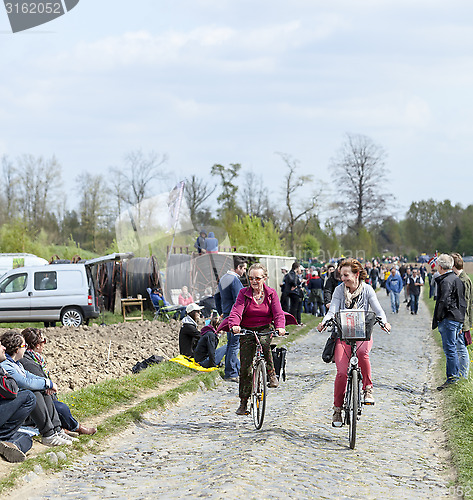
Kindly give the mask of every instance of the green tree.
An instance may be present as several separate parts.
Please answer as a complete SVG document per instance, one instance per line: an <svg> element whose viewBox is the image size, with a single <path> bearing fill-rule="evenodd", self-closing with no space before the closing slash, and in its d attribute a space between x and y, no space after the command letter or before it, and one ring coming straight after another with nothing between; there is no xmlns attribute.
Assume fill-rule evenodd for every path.
<svg viewBox="0 0 473 500"><path fill-rule="evenodd" d="M268 255L284 255L280 235L278 231L271 222L263 222L260 218L247 215L241 218L235 218L228 231L231 244L237 247L237 251L243 253L252 253Z"/></svg>

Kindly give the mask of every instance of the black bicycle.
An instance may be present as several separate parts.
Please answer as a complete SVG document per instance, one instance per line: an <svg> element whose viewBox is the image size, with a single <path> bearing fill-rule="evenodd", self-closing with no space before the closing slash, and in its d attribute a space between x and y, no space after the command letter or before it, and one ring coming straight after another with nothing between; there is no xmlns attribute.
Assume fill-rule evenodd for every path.
<svg viewBox="0 0 473 500"><path fill-rule="evenodd" d="M253 422L257 430L261 429L264 420L266 405L268 381L267 380L267 375L266 362L264 358L262 346L259 337L269 335L274 336L278 335L276 331L262 332L257 332L252 330L242 329L241 332L234 335L254 335L256 342L256 350L252 365L253 369L252 388L250 408L248 414L252 413Z"/></svg>
<svg viewBox="0 0 473 500"><path fill-rule="evenodd" d="M355 449L357 421L360 419L363 404L374 404L372 403L363 403L361 394L362 386L362 377L361 370L358 364L357 349L356 341L370 341L373 325L378 323L384 331L389 332L384 326L381 320L377 318L374 312L355 309L350 309L337 312L334 318L325 323L325 329L334 324L338 334L339 338L351 347L351 354L348 369L348 375L344 403L342 410L344 413L344 424L348 425L349 431L349 444L351 449Z"/></svg>

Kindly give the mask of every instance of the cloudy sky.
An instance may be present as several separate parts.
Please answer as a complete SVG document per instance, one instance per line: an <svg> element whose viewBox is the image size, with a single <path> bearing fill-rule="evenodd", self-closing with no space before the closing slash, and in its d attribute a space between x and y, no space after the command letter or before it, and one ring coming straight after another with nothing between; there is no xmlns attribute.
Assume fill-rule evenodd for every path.
<svg viewBox="0 0 473 500"><path fill-rule="evenodd" d="M473 3L465 1L411 0L271 0L81 0L73 10L48 24L12 35L5 9L0 4L0 155L56 155L62 166L71 209L78 197L73 180L83 171L108 175L110 166L122 164L125 153L137 149L168 154L171 183L194 173L207 178L212 164L241 163L243 168L261 174L277 201L285 167L276 152L288 153L300 161L300 171L327 181L331 180L330 161L348 133L367 135L386 150L389 181L385 187L397 197L401 213L412 201L429 198L472 204L473 168Z"/></svg>

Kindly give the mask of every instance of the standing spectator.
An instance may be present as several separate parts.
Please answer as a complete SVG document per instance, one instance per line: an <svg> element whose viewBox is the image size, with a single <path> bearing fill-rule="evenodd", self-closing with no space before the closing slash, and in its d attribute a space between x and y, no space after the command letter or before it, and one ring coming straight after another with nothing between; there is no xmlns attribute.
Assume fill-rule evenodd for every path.
<svg viewBox="0 0 473 500"><path fill-rule="evenodd" d="M437 290L437 298L434 311L432 325L432 329L438 328L440 334L442 339L442 343L446 359L446 381L441 385L436 388L440 391L457 382L459 377L459 364L457 348L457 337L461 330L465 315L466 305L464 295L464 287L463 283L452 270L454 261L450 255L446 254L441 254L437 260L438 271L440 275L436 278Z"/></svg>
<svg viewBox="0 0 473 500"><path fill-rule="evenodd" d="M325 312L323 300L323 282L316 270L312 272L312 276L307 285L310 294L309 297L310 302L313 304L312 314L315 316L324 316Z"/></svg>
<svg viewBox="0 0 473 500"><path fill-rule="evenodd" d="M470 361L465 335L469 336L472 323L472 292L473 286L469 277L463 269L463 258L457 253L453 253L452 256L454 261L453 270L456 275L460 278L464 285L464 295L466 306L465 315L461 334L458 335L456 344L459 362L459 374L461 377L468 378Z"/></svg>
<svg viewBox="0 0 473 500"><path fill-rule="evenodd" d="M327 277L325 281L323 290L324 300L325 307L328 312L332 298L333 293L335 289L341 282L338 269L335 269L335 266L332 264L330 264L327 269Z"/></svg>
<svg viewBox="0 0 473 500"><path fill-rule="evenodd" d="M404 295L405 299L404 302L407 303L407 307L411 306L410 305L409 300L410 300L409 281L409 280L411 276L411 268L406 266L405 268L405 272L404 274L400 273L403 279L404 289Z"/></svg>
<svg viewBox="0 0 473 500"><path fill-rule="evenodd" d="M400 301L399 297L401 291L403 287L403 281L400 275L397 271L395 267L393 267L389 276L386 281L386 290L390 293L392 312L397 314L399 311Z"/></svg>
<svg viewBox="0 0 473 500"><path fill-rule="evenodd" d="M204 246L207 235L205 232L206 231L201 231L199 236L197 238L196 242L194 243L194 247L196 248L199 255L203 254L204 252Z"/></svg>
<svg viewBox="0 0 473 500"><path fill-rule="evenodd" d="M17 431L36 405L36 399L33 393L28 390L24 390L20 391L15 380L0 365L0 455L9 462L21 462L25 460L27 451L31 449L33 443L31 437L27 434ZM4 344L0 344L0 363L6 360Z"/></svg>
<svg viewBox="0 0 473 500"><path fill-rule="evenodd" d="M291 270L287 275L285 279L285 292L288 294L290 303L290 314L296 318L298 324L302 323L301 322L300 308L302 296L301 290L300 269L300 265L297 261L292 264Z"/></svg>
<svg viewBox="0 0 473 500"><path fill-rule="evenodd" d="M216 310L225 318L229 316L240 290L244 287L239 279L245 274L247 267L246 259L239 257L234 257L234 269L229 271L220 279L215 296ZM225 379L235 382L239 382L240 362L238 358L238 354L240 343L239 337L234 335L230 330L227 334L227 345L225 357Z"/></svg>
<svg viewBox="0 0 473 500"><path fill-rule="evenodd" d="M194 357L194 351L201 334L198 328L198 324L201 314L200 312L203 307L193 303L186 306L186 311L187 315L183 319L181 328L179 334L179 350L180 354L190 357Z"/></svg>
<svg viewBox="0 0 473 500"><path fill-rule="evenodd" d="M379 271L378 267L375 263L370 271L370 275L371 285L375 291L378 285L379 276Z"/></svg>
<svg viewBox="0 0 473 500"><path fill-rule="evenodd" d="M281 306L284 312L289 312L289 296L285 290L285 282L289 269L285 266L284 266L280 268L283 275L283 279L281 285L280 284L281 292Z"/></svg>
<svg viewBox="0 0 473 500"><path fill-rule="evenodd" d="M204 249L206 253L217 253L218 251L218 241L213 232L208 232L208 236L205 240L203 248Z"/></svg>
<svg viewBox="0 0 473 500"><path fill-rule="evenodd" d="M417 315L418 310L419 298L421 291L424 282L420 276L416 267L412 271L412 275L408 279L409 292L410 300L411 314Z"/></svg>

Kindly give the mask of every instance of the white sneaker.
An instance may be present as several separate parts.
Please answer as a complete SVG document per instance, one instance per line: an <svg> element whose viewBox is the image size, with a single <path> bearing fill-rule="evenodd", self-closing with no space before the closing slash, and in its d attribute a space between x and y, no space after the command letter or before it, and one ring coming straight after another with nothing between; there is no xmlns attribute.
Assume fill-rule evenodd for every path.
<svg viewBox="0 0 473 500"><path fill-rule="evenodd" d="M342 408L340 407L333 407L334 411L332 421L332 426L335 427L340 427L343 425L342 412Z"/></svg>
<svg viewBox="0 0 473 500"><path fill-rule="evenodd" d="M373 405L376 403L375 402L372 391L372 387L366 387L366 388L364 391L364 404L367 405Z"/></svg>
<svg viewBox="0 0 473 500"><path fill-rule="evenodd" d="M79 439L68 434L63 430L65 429L60 429L62 430L58 432L58 435L62 438L72 442L77 441L79 441Z"/></svg>
<svg viewBox="0 0 473 500"><path fill-rule="evenodd" d="M72 441L66 440L68 439L64 439L57 433L47 437L42 436L42 444L49 446L51 446L72 445Z"/></svg>

